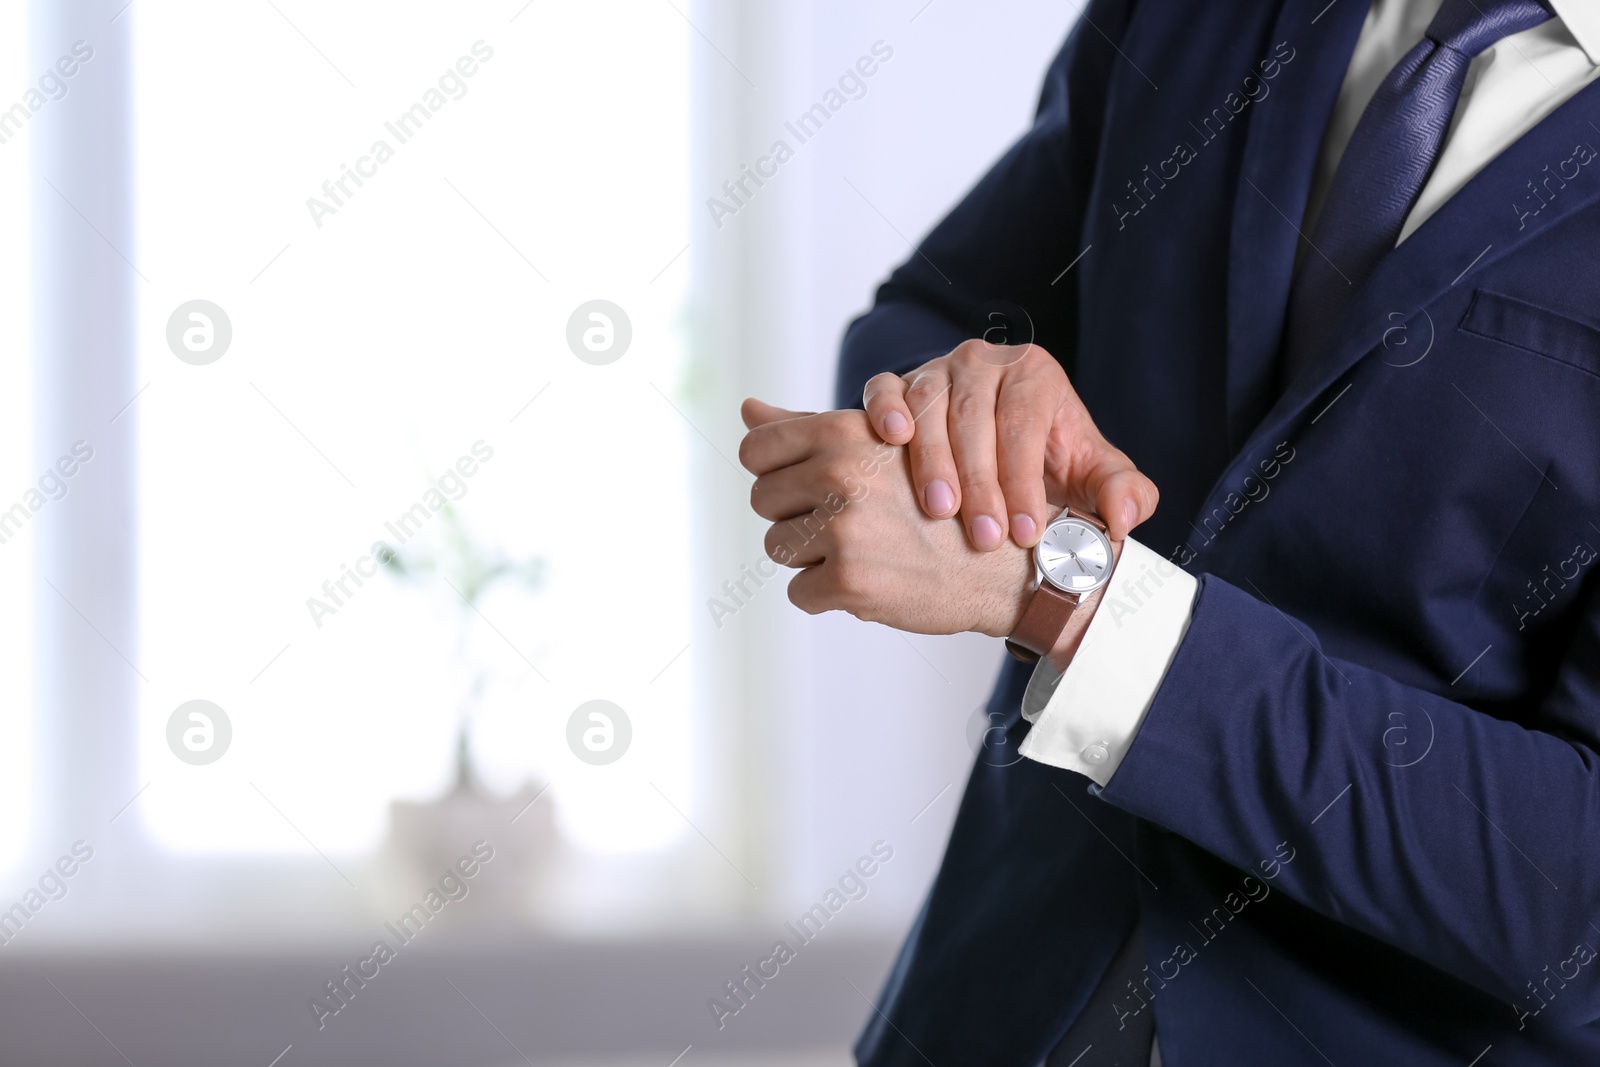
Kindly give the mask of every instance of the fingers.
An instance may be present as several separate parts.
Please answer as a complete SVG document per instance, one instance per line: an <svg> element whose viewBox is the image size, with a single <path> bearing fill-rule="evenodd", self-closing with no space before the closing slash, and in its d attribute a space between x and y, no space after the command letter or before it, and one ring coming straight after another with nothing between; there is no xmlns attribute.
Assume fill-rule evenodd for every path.
<svg viewBox="0 0 1600 1067"><path fill-rule="evenodd" d="M1016 416L1016 424L1000 426L1002 478L1008 501L1014 503L1023 495L1042 487L1048 502L1089 509L1103 519L1113 540L1124 540L1130 531L1153 515L1160 496L1155 484L1138 470L1129 457L1105 439L1069 381L1052 359L1048 366L1042 360L1015 384L1019 394L1014 400L1003 390L1001 416ZM1042 472L1031 464L1034 453L1025 447L1009 452L1007 442L1012 438L1032 442L1038 412L1046 422ZM1042 400L1049 405L1049 411L1028 404ZM1009 467L1014 458L1018 465L1014 472ZM1012 486L1019 495L1014 500Z"/></svg>
<svg viewBox="0 0 1600 1067"><path fill-rule="evenodd" d="M751 487L750 500L752 510L761 517L776 522L807 515L819 507L832 490L828 488L818 463L814 461L806 461L770 471L758 477ZM844 493L850 490L848 485L843 487Z"/></svg>
<svg viewBox="0 0 1600 1067"><path fill-rule="evenodd" d="M822 563L826 557L825 539L818 535L826 528L826 511L818 515L808 515L774 523L764 537L764 548L769 558L783 566L798 568L810 567Z"/></svg>
<svg viewBox="0 0 1600 1067"><path fill-rule="evenodd" d="M914 433L913 413L906 401L906 383L900 376L892 373L882 373L867 381L863 395L864 406L874 430L885 443L900 445L910 441Z"/></svg>
<svg viewBox="0 0 1600 1067"><path fill-rule="evenodd" d="M797 412L777 407L752 397L745 400L741 406L741 416L747 428L751 429L774 422L787 420L813 414L809 412Z"/></svg>
<svg viewBox="0 0 1600 1067"><path fill-rule="evenodd" d="M827 562L802 568L790 581L786 592L792 604L811 615L836 610L847 611L863 621L879 621L876 614L864 601L860 590L855 587L836 563Z"/></svg>
<svg viewBox="0 0 1600 1067"><path fill-rule="evenodd" d="M1054 390L1030 374L1007 378L1001 386L995 414L999 485L1013 541L1025 549L1036 544L1049 515L1044 484L1045 455L1058 404L1058 396Z"/></svg>
<svg viewBox="0 0 1600 1067"><path fill-rule="evenodd" d="M752 473L759 475L804 460L816 450L820 436L826 432L824 424L807 413L788 411L751 398L741 406L741 414L750 429L740 444L739 457L741 464Z"/></svg>
<svg viewBox="0 0 1600 1067"><path fill-rule="evenodd" d="M951 393L949 422L950 446L960 482L963 524L972 545L981 551L991 551L1004 542L1008 526L1006 504L998 481L996 425L997 378L968 376L955 382Z"/></svg>
<svg viewBox="0 0 1600 1067"><path fill-rule="evenodd" d="M906 399L915 417L917 432L911 440L908 450L912 479L918 501L924 513L933 518L945 518L954 514L960 503L959 480L949 441L948 423L950 379L943 371L925 370L915 374L906 392Z"/></svg>
<svg viewBox="0 0 1600 1067"><path fill-rule="evenodd" d="M794 605L809 614L816 615L839 607L831 593L831 587L821 566L811 566L800 571L790 580L787 590L788 597Z"/></svg>

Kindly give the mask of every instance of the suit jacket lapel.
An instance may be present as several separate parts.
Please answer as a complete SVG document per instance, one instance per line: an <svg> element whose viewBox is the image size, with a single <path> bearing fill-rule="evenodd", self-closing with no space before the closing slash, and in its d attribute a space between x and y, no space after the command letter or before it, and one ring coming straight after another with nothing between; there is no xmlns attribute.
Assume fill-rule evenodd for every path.
<svg viewBox="0 0 1600 1067"><path fill-rule="evenodd" d="M1229 447L1236 450L1268 410L1277 384L1280 343L1302 217L1325 130L1369 6L1364 0L1289 0L1282 7L1271 41L1288 43L1297 54L1257 105L1246 134L1230 237L1227 384Z"/></svg>
<svg viewBox="0 0 1600 1067"><path fill-rule="evenodd" d="M1491 162L1398 247L1381 259L1307 369L1287 387L1215 484L1202 513L1214 506L1267 443L1287 439L1291 427L1345 372L1380 345L1385 329L1410 320L1455 284L1471 285L1474 275L1550 231L1566 217L1600 201L1600 131L1589 117L1600 114L1599 80L1583 89ZM1534 184L1548 181L1551 173L1560 179L1545 196L1536 196ZM1434 323L1435 330L1449 329L1453 324Z"/></svg>

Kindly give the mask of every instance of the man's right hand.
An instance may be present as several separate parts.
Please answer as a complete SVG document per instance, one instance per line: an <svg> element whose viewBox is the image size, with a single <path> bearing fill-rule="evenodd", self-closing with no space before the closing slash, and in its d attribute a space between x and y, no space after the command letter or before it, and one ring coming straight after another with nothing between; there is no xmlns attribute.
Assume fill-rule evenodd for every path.
<svg viewBox="0 0 1600 1067"><path fill-rule="evenodd" d="M947 518L959 511L970 543L983 552L999 547L1009 534L1020 547L1031 547L1043 532L1048 503L1091 511L1105 520L1115 541L1154 514L1159 495L1155 485L1101 435L1059 363L1039 345L1003 346L974 338L906 375L880 374L867 382L863 398L872 428L885 443L909 446L912 476L920 506L930 518Z"/></svg>

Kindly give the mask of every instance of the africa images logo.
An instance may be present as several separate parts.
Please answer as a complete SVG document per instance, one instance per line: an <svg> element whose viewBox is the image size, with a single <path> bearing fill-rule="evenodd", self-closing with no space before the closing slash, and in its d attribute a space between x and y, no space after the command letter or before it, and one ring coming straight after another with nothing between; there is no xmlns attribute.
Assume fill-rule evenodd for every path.
<svg viewBox="0 0 1600 1067"><path fill-rule="evenodd" d="M398 959L400 951L418 937L449 905L466 899L471 890L470 881L496 856L493 846L483 839L473 843L470 854L462 856L442 874L437 884L428 888L421 899L393 921L384 923L384 929L395 940L392 946L387 938L380 938L373 943L370 954L351 965L345 964L335 976L323 983L323 996L309 998L308 1005L316 1021L318 1030L324 1029L328 1019L339 1014L351 1004L358 992L380 976L385 968Z"/></svg>

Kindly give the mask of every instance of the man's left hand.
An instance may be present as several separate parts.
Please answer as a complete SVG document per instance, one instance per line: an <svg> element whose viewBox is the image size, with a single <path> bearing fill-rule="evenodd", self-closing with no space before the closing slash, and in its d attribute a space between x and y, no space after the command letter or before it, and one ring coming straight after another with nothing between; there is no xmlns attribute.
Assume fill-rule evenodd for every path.
<svg viewBox="0 0 1600 1067"><path fill-rule="evenodd" d="M751 490L752 508L774 524L766 536L765 549L777 563L802 569L789 584L790 601L810 614L843 609L859 618L918 633L943 634L971 631L1004 637L1013 631L1033 591L1034 567L1030 552L1008 542L992 552L976 552L968 546L959 518L927 519L917 505L904 447L881 443L861 410L842 410L816 414L788 411L753 399L745 401L741 412L749 431L739 449L741 463L758 477Z"/></svg>

